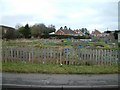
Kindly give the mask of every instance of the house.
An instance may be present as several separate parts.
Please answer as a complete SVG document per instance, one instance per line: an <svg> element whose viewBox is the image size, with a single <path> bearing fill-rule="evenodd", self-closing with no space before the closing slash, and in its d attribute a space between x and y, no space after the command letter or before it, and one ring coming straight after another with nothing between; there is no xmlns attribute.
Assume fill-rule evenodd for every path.
<svg viewBox="0 0 120 90"><path fill-rule="evenodd" d="M83 36L84 34L84 33L80 31L82 30L77 30L79 29L73 31L75 32L77 36Z"/></svg>
<svg viewBox="0 0 120 90"><path fill-rule="evenodd" d="M106 31L103 33L102 34L101 38L107 39L105 40L108 42L115 42L115 38L114 35L115 31Z"/></svg>
<svg viewBox="0 0 120 90"><path fill-rule="evenodd" d="M109 37L114 34L114 31L105 31L103 32L101 37Z"/></svg>
<svg viewBox="0 0 120 90"><path fill-rule="evenodd" d="M95 29L95 31L92 31L91 35L97 37L101 37L102 35L103 34L99 31Z"/></svg>
<svg viewBox="0 0 120 90"><path fill-rule="evenodd" d="M103 41L107 43L114 42L115 40L114 35L114 31L104 31L102 34L100 31L96 30L93 32L92 31L92 36L93 36L97 39L101 41Z"/></svg>
<svg viewBox="0 0 120 90"><path fill-rule="evenodd" d="M54 33L57 35L69 35L76 36L78 34L72 30L68 29L70 30L60 29L56 32Z"/></svg>
<svg viewBox="0 0 120 90"><path fill-rule="evenodd" d="M1 39L6 38L13 38L14 36L15 30L16 29L8 26L0 25L0 31L2 34L1 36L0 34L0 38L3 38Z"/></svg>
<svg viewBox="0 0 120 90"><path fill-rule="evenodd" d="M106 37L110 36L110 33L104 33L106 32L102 33L101 32L101 37Z"/></svg>

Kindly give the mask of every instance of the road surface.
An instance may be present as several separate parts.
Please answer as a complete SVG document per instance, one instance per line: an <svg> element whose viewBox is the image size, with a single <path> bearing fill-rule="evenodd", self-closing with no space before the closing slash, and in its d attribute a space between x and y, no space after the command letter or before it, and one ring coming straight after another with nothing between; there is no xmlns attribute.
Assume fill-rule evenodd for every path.
<svg viewBox="0 0 120 90"><path fill-rule="evenodd" d="M33 87L54 87L52 86L57 87L118 87L118 74L100 74L96 75L88 74L72 75L58 74L28 74L12 73L2 73L2 85L5 86L16 86Z"/></svg>

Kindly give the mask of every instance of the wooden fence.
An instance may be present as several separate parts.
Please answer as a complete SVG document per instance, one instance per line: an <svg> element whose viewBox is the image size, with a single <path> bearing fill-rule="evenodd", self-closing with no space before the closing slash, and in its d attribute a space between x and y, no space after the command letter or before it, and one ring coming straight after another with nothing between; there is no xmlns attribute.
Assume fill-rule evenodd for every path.
<svg viewBox="0 0 120 90"><path fill-rule="evenodd" d="M81 64L90 65L96 64L99 65L108 65L117 64L119 59L118 60L120 53L118 50L102 49L85 49L69 48L57 48L53 47L49 48L37 48L33 47L35 48L25 47L3 47L2 50L2 58L3 62L9 62L7 61L13 62L17 62L21 61L23 62L40 63L48 63L57 64L61 64L72 65L70 64L77 65L83 65Z"/></svg>

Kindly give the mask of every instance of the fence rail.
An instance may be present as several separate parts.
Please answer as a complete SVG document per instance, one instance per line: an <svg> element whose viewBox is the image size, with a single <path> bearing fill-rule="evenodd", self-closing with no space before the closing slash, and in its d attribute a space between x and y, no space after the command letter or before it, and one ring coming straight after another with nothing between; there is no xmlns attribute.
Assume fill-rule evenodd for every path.
<svg viewBox="0 0 120 90"><path fill-rule="evenodd" d="M8 61L12 62L16 62L16 63L20 61L26 62L37 63L47 63L58 64L75 65L79 65L83 64L88 65L94 65L92 64L99 65L108 65L117 64L119 59L118 58L119 54L120 56L120 52L118 50L114 50L108 49L110 50L104 49L84 49L68 48L57 48L53 47L49 48L37 48L33 47L35 48L23 47L3 47L2 50L2 58L3 62L8 62Z"/></svg>

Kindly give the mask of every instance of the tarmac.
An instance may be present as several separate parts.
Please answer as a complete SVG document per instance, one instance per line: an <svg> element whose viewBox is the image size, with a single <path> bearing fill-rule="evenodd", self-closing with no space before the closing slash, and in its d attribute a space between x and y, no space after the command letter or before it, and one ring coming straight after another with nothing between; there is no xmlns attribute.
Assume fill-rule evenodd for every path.
<svg viewBox="0 0 120 90"><path fill-rule="evenodd" d="M21 88L32 89L42 89L46 90L50 88L60 90L74 89L75 90L81 89L88 90L95 90L99 89L104 90L119 90L118 88L120 83L119 82L118 74L46 74L30 73L25 74L21 73L2 73L2 88L7 90L11 88L17 88L17 90Z"/></svg>

